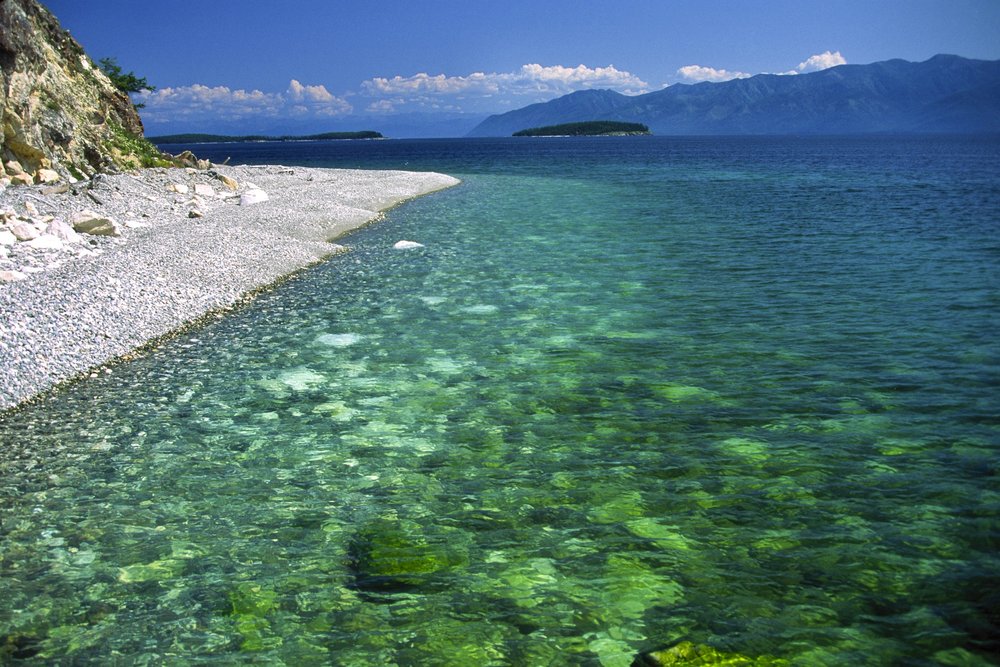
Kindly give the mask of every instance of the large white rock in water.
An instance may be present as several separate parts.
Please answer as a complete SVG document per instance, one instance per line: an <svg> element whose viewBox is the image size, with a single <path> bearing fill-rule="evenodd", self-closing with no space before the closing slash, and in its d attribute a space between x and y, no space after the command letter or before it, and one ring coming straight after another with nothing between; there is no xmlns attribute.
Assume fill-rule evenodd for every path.
<svg viewBox="0 0 1000 667"><path fill-rule="evenodd" d="M258 189L249 189L241 195L240 202L240 206L245 206L264 202L269 200L269 196L265 191Z"/></svg>
<svg viewBox="0 0 1000 667"><path fill-rule="evenodd" d="M106 236L121 236L120 228L115 220L107 216L103 216L90 210L84 210L72 216L71 221L73 228L76 232L93 235Z"/></svg>
<svg viewBox="0 0 1000 667"><path fill-rule="evenodd" d="M316 342L325 345L336 347L345 347L356 344L362 340L362 335L354 333L344 333L342 334L324 334L317 337Z"/></svg>
<svg viewBox="0 0 1000 667"><path fill-rule="evenodd" d="M405 240L401 240L394 244L393 248L402 250L420 248L425 246L420 243L413 241Z"/></svg>

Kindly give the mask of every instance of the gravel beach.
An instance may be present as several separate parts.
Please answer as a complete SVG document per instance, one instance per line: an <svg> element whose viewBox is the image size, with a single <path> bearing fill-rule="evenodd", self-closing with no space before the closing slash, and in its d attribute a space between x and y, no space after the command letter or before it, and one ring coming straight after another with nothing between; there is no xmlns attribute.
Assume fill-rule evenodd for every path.
<svg viewBox="0 0 1000 667"><path fill-rule="evenodd" d="M408 199L456 185L459 180L438 173L301 168L269 165L186 169L151 169L137 173L95 177L95 181L58 186L10 187L0 193L0 232L7 240L0 252L0 354L0 410L13 407L67 379L87 373L209 313L232 306L247 295L329 255L346 250L330 241L375 219L383 211ZM108 235L67 232L87 209L115 226ZM13 231L37 238L12 242Z"/></svg>

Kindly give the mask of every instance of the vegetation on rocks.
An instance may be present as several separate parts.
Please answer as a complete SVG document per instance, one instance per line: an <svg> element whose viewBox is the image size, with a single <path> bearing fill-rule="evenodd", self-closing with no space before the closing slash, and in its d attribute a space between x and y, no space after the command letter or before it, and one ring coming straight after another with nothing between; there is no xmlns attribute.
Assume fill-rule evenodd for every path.
<svg viewBox="0 0 1000 667"><path fill-rule="evenodd" d="M122 72L113 58L101 61L107 72L90 60L82 48L59 24L56 18L36 0L4 0L0 5L0 157L5 173L0 174L0 185L84 180L96 174L163 164L168 160L143 138L143 124L127 93L152 88L144 78Z"/></svg>
<svg viewBox="0 0 1000 667"><path fill-rule="evenodd" d="M143 168L176 166L173 157L161 152L155 145L145 138L133 134L120 125L111 124L111 135L104 145L108 153L124 168Z"/></svg>
<svg viewBox="0 0 1000 667"><path fill-rule="evenodd" d="M115 58L107 57L101 59L99 62L101 69L117 89L127 94L132 93L137 93L146 90L151 91L155 91L156 87L149 84L145 77L137 77L131 70L125 74ZM136 109L141 109L145 105L133 103Z"/></svg>

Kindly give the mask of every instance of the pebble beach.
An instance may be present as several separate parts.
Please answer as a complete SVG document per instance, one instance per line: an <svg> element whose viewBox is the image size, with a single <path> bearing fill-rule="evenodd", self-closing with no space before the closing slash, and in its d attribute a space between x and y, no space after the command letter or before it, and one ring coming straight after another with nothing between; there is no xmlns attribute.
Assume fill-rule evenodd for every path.
<svg viewBox="0 0 1000 667"><path fill-rule="evenodd" d="M382 212L406 200L456 185L459 180L439 173L305 168L272 166L214 166L209 169L150 169L139 172L100 176L91 181L72 184L10 187L0 192L0 344L0 411L17 405L73 377L112 370L105 365L208 315L230 308L257 291L302 268L348 249L333 240L376 219Z"/></svg>

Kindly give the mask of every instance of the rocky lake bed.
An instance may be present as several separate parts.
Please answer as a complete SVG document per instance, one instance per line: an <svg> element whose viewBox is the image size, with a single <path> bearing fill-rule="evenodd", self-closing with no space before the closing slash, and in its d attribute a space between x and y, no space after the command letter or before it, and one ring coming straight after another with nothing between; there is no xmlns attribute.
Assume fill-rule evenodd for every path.
<svg viewBox="0 0 1000 667"><path fill-rule="evenodd" d="M381 212L407 199L455 185L459 180L441 174L422 172L342 170L276 166L213 166L202 163L200 168L158 168L96 177L73 183L55 179L35 185L5 185L0 191L0 410L9 408L60 382L92 370L209 313L233 306L247 295L330 255L347 250L331 240L378 217Z"/></svg>

